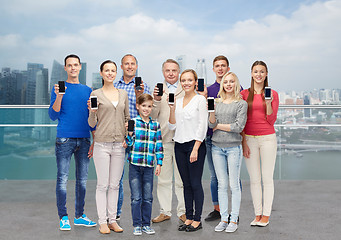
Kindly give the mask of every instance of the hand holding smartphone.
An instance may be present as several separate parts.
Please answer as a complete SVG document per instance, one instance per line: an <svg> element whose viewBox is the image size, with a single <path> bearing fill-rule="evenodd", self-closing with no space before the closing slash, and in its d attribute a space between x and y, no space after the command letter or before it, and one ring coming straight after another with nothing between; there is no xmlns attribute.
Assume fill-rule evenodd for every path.
<svg viewBox="0 0 341 240"><path fill-rule="evenodd" d="M128 132L134 132L134 128L135 122L134 120L129 120L128 123Z"/></svg>
<svg viewBox="0 0 341 240"><path fill-rule="evenodd" d="M157 85L158 91L159 91L157 96L162 96L163 94L163 83L157 83Z"/></svg>
<svg viewBox="0 0 341 240"><path fill-rule="evenodd" d="M265 100L271 100L271 87L265 87L264 90L264 96Z"/></svg>
<svg viewBox="0 0 341 240"><path fill-rule="evenodd" d="M214 98L213 97L209 97L207 98L208 106L208 112L214 112L215 111L214 106Z"/></svg>
<svg viewBox="0 0 341 240"><path fill-rule="evenodd" d="M135 89L138 90L142 90L141 83L142 85L142 78L140 77L135 77Z"/></svg>
<svg viewBox="0 0 341 240"><path fill-rule="evenodd" d="M65 94L65 81L58 81L59 93L60 94Z"/></svg>
<svg viewBox="0 0 341 240"><path fill-rule="evenodd" d="M168 103L170 104L174 104L175 100L175 96L174 93L169 93L168 99Z"/></svg>
<svg viewBox="0 0 341 240"><path fill-rule="evenodd" d="M198 84L197 91L203 92L204 90L204 79L202 78L198 78Z"/></svg>
<svg viewBox="0 0 341 240"><path fill-rule="evenodd" d="M91 104L90 108L93 110L98 109L98 107L97 96L90 96L90 104Z"/></svg>

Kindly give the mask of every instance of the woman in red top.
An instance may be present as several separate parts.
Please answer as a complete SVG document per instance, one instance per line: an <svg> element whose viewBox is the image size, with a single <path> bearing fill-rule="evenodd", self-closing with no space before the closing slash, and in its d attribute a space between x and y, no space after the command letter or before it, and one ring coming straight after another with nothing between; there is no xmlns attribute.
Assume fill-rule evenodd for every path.
<svg viewBox="0 0 341 240"><path fill-rule="evenodd" d="M247 121L243 133L243 154L245 158L246 165L250 178L250 186L255 215L255 219L251 222L250 226L267 226L269 222L274 194L273 174L275 165L277 150L277 141L274 126L277 116L279 102L278 93L271 89L271 99L265 101L264 94L264 88L268 86L268 72L267 65L261 61L257 61L252 65L251 72L251 87L241 92L243 98L248 104L248 112ZM263 181L263 192L261 183Z"/></svg>

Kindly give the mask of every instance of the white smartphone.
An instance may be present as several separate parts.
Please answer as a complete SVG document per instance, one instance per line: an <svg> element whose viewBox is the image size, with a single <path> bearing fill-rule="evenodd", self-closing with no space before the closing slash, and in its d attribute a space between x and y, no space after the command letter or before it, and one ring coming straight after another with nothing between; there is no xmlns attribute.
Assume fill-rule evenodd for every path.
<svg viewBox="0 0 341 240"><path fill-rule="evenodd" d="M207 98L208 106L208 112L214 112L215 111L214 106L214 98L213 97L209 97Z"/></svg>
<svg viewBox="0 0 341 240"><path fill-rule="evenodd" d="M271 87L265 87L264 90L264 96L265 100L270 100L271 98Z"/></svg>
<svg viewBox="0 0 341 240"><path fill-rule="evenodd" d="M98 109L98 107L97 96L90 96L91 109Z"/></svg>
<svg viewBox="0 0 341 240"><path fill-rule="evenodd" d="M169 93L169 97L168 100L169 104L174 104L175 100L175 96L174 93Z"/></svg>

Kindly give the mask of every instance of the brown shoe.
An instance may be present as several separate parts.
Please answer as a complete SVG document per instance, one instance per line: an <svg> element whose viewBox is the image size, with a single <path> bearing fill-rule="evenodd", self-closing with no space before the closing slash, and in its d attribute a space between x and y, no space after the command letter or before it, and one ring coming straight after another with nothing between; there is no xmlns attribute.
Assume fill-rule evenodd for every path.
<svg viewBox="0 0 341 240"><path fill-rule="evenodd" d="M187 215L183 214L178 218L184 223L186 220L186 216Z"/></svg>
<svg viewBox="0 0 341 240"><path fill-rule="evenodd" d="M114 231L115 232L119 233L123 232L123 229L119 226L117 222L114 222L108 225L109 229Z"/></svg>
<svg viewBox="0 0 341 240"><path fill-rule="evenodd" d="M160 215L152 219L153 224L154 223L157 223L165 221L165 220L169 220L171 217L162 213Z"/></svg>
<svg viewBox="0 0 341 240"><path fill-rule="evenodd" d="M99 228L99 232L102 234L109 234L110 233L110 229L109 229L107 224L101 224Z"/></svg>

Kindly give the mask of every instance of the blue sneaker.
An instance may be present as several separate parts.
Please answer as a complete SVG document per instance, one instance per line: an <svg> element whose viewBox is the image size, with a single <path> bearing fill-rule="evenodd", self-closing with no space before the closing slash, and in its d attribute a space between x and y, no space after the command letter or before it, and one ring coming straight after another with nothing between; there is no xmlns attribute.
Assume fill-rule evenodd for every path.
<svg viewBox="0 0 341 240"><path fill-rule="evenodd" d="M78 218L74 218L74 225L78 226L93 227L97 225L98 224L92 221L84 214L82 216Z"/></svg>
<svg viewBox="0 0 341 240"><path fill-rule="evenodd" d="M140 226L136 226L138 227L134 227L133 232L134 235L142 235L142 231Z"/></svg>
<svg viewBox="0 0 341 240"><path fill-rule="evenodd" d="M68 216L63 216L61 220L60 221L60 230L65 231L70 231L71 229L71 227L69 221Z"/></svg>
<svg viewBox="0 0 341 240"><path fill-rule="evenodd" d="M150 235L151 234L155 234L155 230L151 228L149 227L151 226L143 226L142 228L142 232L143 232Z"/></svg>

